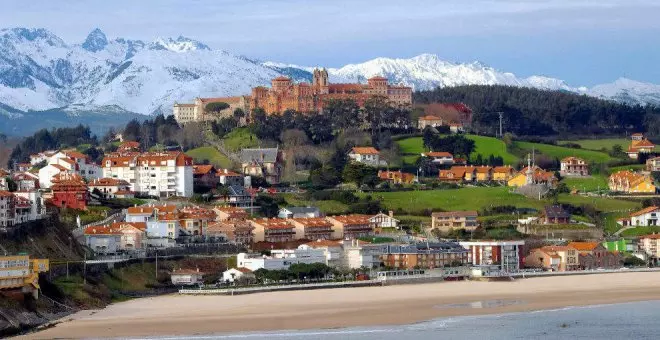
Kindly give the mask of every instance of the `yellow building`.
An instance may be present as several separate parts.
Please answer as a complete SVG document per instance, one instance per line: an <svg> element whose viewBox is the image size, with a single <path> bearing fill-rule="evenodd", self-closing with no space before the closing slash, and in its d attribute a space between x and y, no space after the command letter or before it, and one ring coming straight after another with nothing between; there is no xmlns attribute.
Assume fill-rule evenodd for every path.
<svg viewBox="0 0 660 340"><path fill-rule="evenodd" d="M13 256L0 256L0 290L14 290L19 289L24 293L31 293L36 298L38 298L39 282L39 273L49 271L49 259L34 259L30 260L28 255L15 255Z"/></svg>
<svg viewBox="0 0 660 340"><path fill-rule="evenodd" d="M510 166L498 166L493 168L492 177L493 181L508 181L513 178L513 177L515 173L514 169Z"/></svg>
<svg viewBox="0 0 660 340"><path fill-rule="evenodd" d="M493 168L489 166L480 166L478 167L477 167L475 172L476 174L476 181L488 181L492 180Z"/></svg>
<svg viewBox="0 0 660 340"><path fill-rule="evenodd" d="M650 176L632 172L631 171L623 170L610 175L608 184L611 191L627 193L656 193L656 188Z"/></svg>
<svg viewBox="0 0 660 340"><path fill-rule="evenodd" d="M531 168L532 170L531 179L528 180L527 175L529 167L526 167L512 177L507 183L508 186L516 187L520 187L528 184L528 181L532 181L529 184L543 184L555 187L557 180L553 172L546 171L537 166L532 166Z"/></svg>

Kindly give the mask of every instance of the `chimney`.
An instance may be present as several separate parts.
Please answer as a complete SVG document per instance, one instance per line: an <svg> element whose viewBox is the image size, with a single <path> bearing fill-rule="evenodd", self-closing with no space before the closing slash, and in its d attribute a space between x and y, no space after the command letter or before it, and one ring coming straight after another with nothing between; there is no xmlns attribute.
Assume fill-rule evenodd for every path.
<svg viewBox="0 0 660 340"><path fill-rule="evenodd" d="M224 168L226 169L223 169L225 174L227 174L228 173L228 169Z"/></svg>

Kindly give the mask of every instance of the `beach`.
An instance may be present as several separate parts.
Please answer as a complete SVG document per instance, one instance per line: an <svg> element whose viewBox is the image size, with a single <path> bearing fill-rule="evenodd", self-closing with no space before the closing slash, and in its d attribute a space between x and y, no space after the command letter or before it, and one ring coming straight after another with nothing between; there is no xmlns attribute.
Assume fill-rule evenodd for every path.
<svg viewBox="0 0 660 340"><path fill-rule="evenodd" d="M27 339L106 337L176 336L231 333L249 331L295 330L386 325L402 325L445 317L532 311L566 307L654 300L660 300L660 272L620 273L547 277L501 282L462 281L425 284L277 292L232 296L189 296L175 295L137 299L112 305L102 310L80 312L52 328L22 336Z"/></svg>

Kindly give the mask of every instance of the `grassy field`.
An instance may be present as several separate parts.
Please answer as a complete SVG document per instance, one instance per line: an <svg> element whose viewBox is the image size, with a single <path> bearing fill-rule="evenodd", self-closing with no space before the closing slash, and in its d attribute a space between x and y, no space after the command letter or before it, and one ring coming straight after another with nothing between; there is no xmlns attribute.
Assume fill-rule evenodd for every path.
<svg viewBox="0 0 660 340"><path fill-rule="evenodd" d="M556 143L560 144L571 143L580 145L582 149L594 150L599 151L603 149L611 150L614 145L619 145L625 150L630 143L630 139L622 138L612 138L610 139L591 139L568 141L559 141Z"/></svg>
<svg viewBox="0 0 660 340"><path fill-rule="evenodd" d="M513 143L517 148L531 152L533 148L538 153L540 153L549 157L561 159L570 156L575 156L584 159L589 162L600 163L605 163L614 159L607 154L602 152L589 150L568 148L554 145L526 142L517 141Z"/></svg>
<svg viewBox="0 0 660 340"><path fill-rule="evenodd" d="M632 164L630 165L626 165L614 167L612 167L609 169L611 174L618 171L629 170L633 171L646 169L645 168L645 164Z"/></svg>
<svg viewBox="0 0 660 340"><path fill-rule="evenodd" d="M590 177L581 178L571 177L564 177L561 182L565 183L570 189L576 189L580 191L591 192L596 191L600 188L602 190L608 188L608 182L606 177L602 175L594 175Z"/></svg>
<svg viewBox="0 0 660 340"><path fill-rule="evenodd" d="M477 155L481 154L483 159L487 159L490 155L499 156L503 158L505 164L512 164L517 162L518 158L506 150L506 145L500 140L495 138L475 135L466 135L466 137L474 141L475 141L475 151L471 154L470 158L473 159L477 157ZM408 164L414 164L420 156L420 154L426 151L423 145L423 141L422 137L412 137L397 141L400 151L403 156L403 161Z"/></svg>
<svg viewBox="0 0 660 340"><path fill-rule="evenodd" d="M226 168L230 168L232 165L232 161L222 154L215 148L211 146L205 146L201 147L187 151L186 154L192 157L196 163L200 163L206 159L212 164L218 167Z"/></svg>
<svg viewBox="0 0 660 340"><path fill-rule="evenodd" d="M632 237L646 235L656 233L660 233L660 226L651 226L645 227L641 226L643 227L638 227L631 229L626 230L621 233L621 236L626 237Z"/></svg>
<svg viewBox="0 0 660 340"><path fill-rule="evenodd" d="M248 128L236 128L226 135L223 139L224 145L228 152L240 152L241 149L246 148L253 148L259 146L259 140L256 135L250 132Z"/></svg>
<svg viewBox="0 0 660 340"><path fill-rule="evenodd" d="M282 197L285 199L289 206L313 206L317 207L324 213L328 215L336 215L345 214L348 210L348 206L340 202L332 200L314 201L307 201L299 197L299 195L293 194L282 194Z"/></svg>

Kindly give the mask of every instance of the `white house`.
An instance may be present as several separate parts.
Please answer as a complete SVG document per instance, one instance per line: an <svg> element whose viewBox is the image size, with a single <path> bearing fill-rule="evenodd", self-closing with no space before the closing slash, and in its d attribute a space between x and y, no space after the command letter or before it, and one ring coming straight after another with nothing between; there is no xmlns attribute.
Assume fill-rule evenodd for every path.
<svg viewBox="0 0 660 340"><path fill-rule="evenodd" d="M278 218L317 218L321 216L319 208L315 207L288 207L284 208L281 208L278 213Z"/></svg>
<svg viewBox="0 0 660 340"><path fill-rule="evenodd" d="M421 156L429 158L434 163L440 165L453 165L454 163L454 158L452 154L448 152L427 152L425 153L421 153Z"/></svg>
<svg viewBox="0 0 660 340"><path fill-rule="evenodd" d="M171 281L173 285L185 286L194 285L198 284L203 283L203 277L204 273L199 271L198 267L196 270L190 269L182 269L174 270L171 274Z"/></svg>
<svg viewBox="0 0 660 340"><path fill-rule="evenodd" d="M381 165L380 158L380 154L378 150L373 147L353 147L349 153L348 152L348 157L353 161L372 166L376 166L376 167Z"/></svg>
<svg viewBox="0 0 660 340"><path fill-rule="evenodd" d="M651 206L630 214L629 218L623 218L618 220L618 223L627 226L627 225L634 226L656 226L660 225L658 221L660 217L660 207L655 206Z"/></svg>
<svg viewBox="0 0 660 340"><path fill-rule="evenodd" d="M382 228L398 228L398 223L401 222L393 217L393 211L389 211L389 214L385 214L381 212L378 214L369 218L370 223L372 223L375 227Z"/></svg>
<svg viewBox="0 0 660 340"><path fill-rule="evenodd" d="M107 226L95 226L91 227L87 227L84 232L85 238L85 244L97 254L114 254L119 251L121 244L122 234L120 231Z"/></svg>
<svg viewBox="0 0 660 340"><path fill-rule="evenodd" d="M25 199L30 202L30 208L28 212L28 220L36 220L44 218L46 211L45 203L43 198L41 192L36 190L30 191L19 191L12 193L17 197L21 197Z"/></svg>
<svg viewBox="0 0 660 340"><path fill-rule="evenodd" d="M103 177L121 179L130 183L133 192L160 197L169 197L174 196L191 197L193 193L193 173L192 158L181 152L149 152L145 153L115 153L107 155L102 161Z"/></svg>
<svg viewBox="0 0 660 340"><path fill-rule="evenodd" d="M355 269L364 267L369 268L374 268L379 267L381 262L380 258L385 252L386 245L372 244L366 244L355 239L348 241L343 241L343 254L341 263L341 267L346 268Z"/></svg>
<svg viewBox="0 0 660 340"><path fill-rule="evenodd" d="M256 277L251 270L243 267L239 267L237 268L232 268L223 272L222 281L226 283L233 283L237 280L242 278L249 279L253 279Z"/></svg>
<svg viewBox="0 0 660 340"><path fill-rule="evenodd" d="M279 270L288 269L290 265L301 263L309 264L316 263L326 263L326 257L323 250L317 249L296 249L290 250L271 250L271 256L256 254L239 253L237 256L237 267L244 267L253 271L263 268L269 270Z"/></svg>
<svg viewBox="0 0 660 340"><path fill-rule="evenodd" d="M39 181L40 188L50 188L52 185L52 179L61 172L65 172L73 174L73 171L59 164L49 164L44 167L40 169L38 173Z"/></svg>
<svg viewBox="0 0 660 340"><path fill-rule="evenodd" d="M126 193L130 193L130 184L126 181L121 179L113 178L99 178L95 179L88 183L88 187L91 193L96 189L100 192L103 198L114 198L125 195Z"/></svg>
<svg viewBox="0 0 660 340"><path fill-rule="evenodd" d="M39 177L35 174L28 172L19 172L12 175L12 180L16 183L17 187L17 191L31 191L35 190L39 188Z"/></svg>

